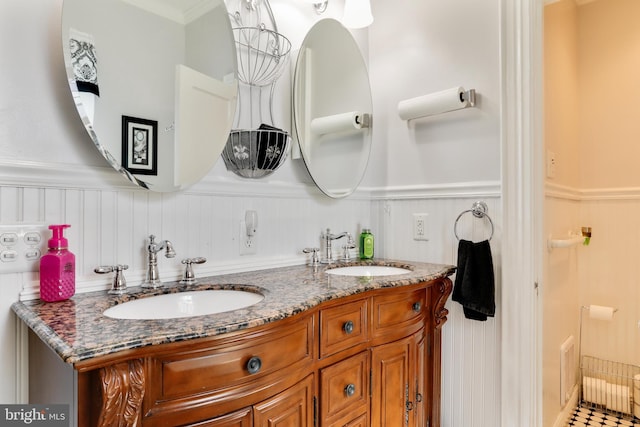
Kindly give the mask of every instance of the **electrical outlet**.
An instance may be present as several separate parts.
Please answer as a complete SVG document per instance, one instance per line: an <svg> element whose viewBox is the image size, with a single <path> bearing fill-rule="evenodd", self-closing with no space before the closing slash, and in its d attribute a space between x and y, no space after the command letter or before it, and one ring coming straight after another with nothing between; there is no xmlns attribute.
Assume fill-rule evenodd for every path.
<svg viewBox="0 0 640 427"><path fill-rule="evenodd" d="M41 224L10 224L8 225L0 224L0 273L12 273L38 271L39 267L39 261L43 253L46 253L47 247L47 242L50 236L47 225Z"/></svg>
<svg viewBox="0 0 640 427"><path fill-rule="evenodd" d="M428 214L424 213L414 213L413 216L413 240L425 241L429 240L428 237L428 230L427 228L428 224L427 222Z"/></svg>
<svg viewBox="0 0 640 427"><path fill-rule="evenodd" d="M248 236L247 233L246 222L241 220L240 224L239 235L239 251L240 255L251 255L257 253L257 233L252 236Z"/></svg>

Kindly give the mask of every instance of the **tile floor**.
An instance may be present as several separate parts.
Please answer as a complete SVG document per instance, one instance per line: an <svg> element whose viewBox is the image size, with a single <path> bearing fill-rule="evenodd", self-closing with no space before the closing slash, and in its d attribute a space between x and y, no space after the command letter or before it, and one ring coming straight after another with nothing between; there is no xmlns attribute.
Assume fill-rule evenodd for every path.
<svg viewBox="0 0 640 427"><path fill-rule="evenodd" d="M586 408L577 408L569 421L567 427L614 427L618 426L635 427L640 427L640 420L636 419L632 420L620 418L610 415L605 414L599 411Z"/></svg>

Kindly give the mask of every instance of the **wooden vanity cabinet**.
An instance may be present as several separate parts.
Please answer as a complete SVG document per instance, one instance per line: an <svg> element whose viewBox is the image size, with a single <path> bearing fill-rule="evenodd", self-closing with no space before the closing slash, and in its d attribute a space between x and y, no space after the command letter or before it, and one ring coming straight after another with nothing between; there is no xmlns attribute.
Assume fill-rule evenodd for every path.
<svg viewBox="0 0 640 427"><path fill-rule="evenodd" d="M80 362L75 366L78 373L78 414L80 426L110 426L303 427L438 427L440 415L440 328L446 320L445 302L451 290L451 282L447 277L432 282L372 291L326 302L298 315L257 327L213 337L147 347Z"/></svg>

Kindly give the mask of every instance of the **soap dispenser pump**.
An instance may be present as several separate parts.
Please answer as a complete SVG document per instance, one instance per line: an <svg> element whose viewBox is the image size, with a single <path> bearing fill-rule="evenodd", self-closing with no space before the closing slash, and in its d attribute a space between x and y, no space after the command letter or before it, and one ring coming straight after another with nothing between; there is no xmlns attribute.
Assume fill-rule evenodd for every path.
<svg viewBox="0 0 640 427"><path fill-rule="evenodd" d="M75 294L75 255L68 250L68 242L64 235L64 229L71 227L66 225L50 225L49 227L52 231L52 237L48 242L48 252L40 258L40 298L44 301L51 302L65 300L69 298Z"/></svg>

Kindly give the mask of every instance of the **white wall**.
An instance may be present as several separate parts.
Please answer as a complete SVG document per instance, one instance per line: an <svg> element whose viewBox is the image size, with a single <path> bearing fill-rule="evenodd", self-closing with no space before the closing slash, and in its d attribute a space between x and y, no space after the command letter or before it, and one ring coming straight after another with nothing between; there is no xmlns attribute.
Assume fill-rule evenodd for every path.
<svg viewBox="0 0 640 427"><path fill-rule="evenodd" d="M376 175L375 186L422 185L458 182L491 181L500 180L500 125L499 0L474 1L462 0L437 1L433 0L403 2L401 6L393 1L373 0L373 12L376 19L370 30L370 69L373 92L375 122L374 145L387 147L386 151L377 149L372 157L373 167L368 170ZM397 103L402 100L435 92L458 86L477 90L479 108L452 112L445 115L417 120L408 124L397 116Z"/></svg>
<svg viewBox="0 0 640 427"><path fill-rule="evenodd" d="M369 31L370 67L374 106L374 149L367 174L367 185L375 185L374 197L381 200L374 211L378 216L378 242L382 243L385 255L394 258L451 263L457 263L457 242L453 233L454 221L461 212L470 209L475 200L485 200L497 230L491 243L496 272L498 305L496 318L483 323L465 319L459 304L449 301L446 307L451 311L443 330L443 392L442 425L456 427L493 427L500 424L500 247L501 243L500 154L500 102L499 1L455 0L451 1L417 0L399 3L382 0L372 0L372 7L375 20ZM402 121L397 115L397 103L401 100L440 91L455 86L477 89L478 107L407 122ZM468 214L461 219L459 233L462 238L481 240L488 237L488 224ZM429 242L419 242L412 239L412 213L428 213Z"/></svg>
<svg viewBox="0 0 640 427"><path fill-rule="evenodd" d="M640 198L638 169L635 164L639 154L636 142L640 120L633 101L640 95L638 55L640 32L635 24L640 14L640 4L632 0L586 2L578 7L573 0L565 0L545 6L545 146L557 154L556 177L547 179L547 194L545 212L546 233L562 237L570 230L579 231L581 226L592 226L593 237L589 246L557 250L547 253L544 296L544 421L552 421L561 409L559 390L560 377L559 346L570 334L576 338L576 349L585 354L612 361L638 365L640 306L638 302L637 270L638 236L637 211ZM586 311L582 326L582 343L578 342L581 307L592 304L610 306L619 309L611 322L590 321Z"/></svg>
<svg viewBox="0 0 640 427"><path fill-rule="evenodd" d="M547 190L544 213L545 223L544 237L551 235L555 238L565 237L570 230L579 232L580 203L567 188L576 188L579 181L581 162L572 160L578 155L580 147L578 120L579 91L578 86L578 8L573 0L565 0L546 5L544 19L544 71L545 121L544 134L546 151L554 154L556 160L555 177L547 177ZM579 309L578 301L579 287L578 257L585 252L574 249L556 249L544 253L543 257L545 274L543 282L542 293L544 307L542 356L543 376L543 425L552 426L563 409L570 410L560 394L560 347L571 335L579 343L578 329Z"/></svg>
<svg viewBox="0 0 640 427"><path fill-rule="evenodd" d="M179 259L183 256L205 256L210 260L196 271L201 274L303 262L300 249L317 244L322 228L355 232L363 225L373 226L379 255L414 260L455 263L456 243L451 225L457 216L477 199L487 200L496 231L492 244L496 272L500 271L500 129L499 0L459 0L443 2L418 0L405 1L401 7L385 0L372 0L375 23L369 30L355 32L369 58L374 104L374 149L361 191L343 201L328 200L312 187L301 163L290 160L270 178L252 183L228 173L220 160L204 182L181 194L155 194L131 188L104 164L84 133L69 96L60 53L59 32L59 1L26 0L0 3L0 93L6 94L0 101L0 222L39 221L72 223L68 240L78 256L78 279L86 289L107 286L107 280L90 272L96 264L126 262L132 265L126 276L134 284L144 273L143 241L149 232L172 240L180 254L176 260L160 260L162 275L177 277ZM492 427L499 424L500 306L496 318L483 323L465 320L457 303L449 303L450 317L443 331L443 426ZM395 108L399 100L459 85L478 90L479 107L407 124L399 120ZM36 274L0 275L2 302L7 317L0 321L0 339L4 344L0 376L12 379L17 364L12 346L15 341L15 322L8 308L21 292L35 292ZM272 1L279 28L297 46L314 19L318 19L305 2ZM254 257L238 256L236 229L245 209L257 209L260 219L258 254ZM410 235L411 213L429 212L430 242L414 242ZM279 83L277 103L280 117L287 121L288 83ZM464 224L460 231L481 239L487 225L473 221ZM15 380L0 385L0 402L15 402ZM341 2L332 0L327 16L340 17ZM23 164L33 160L45 163Z"/></svg>

